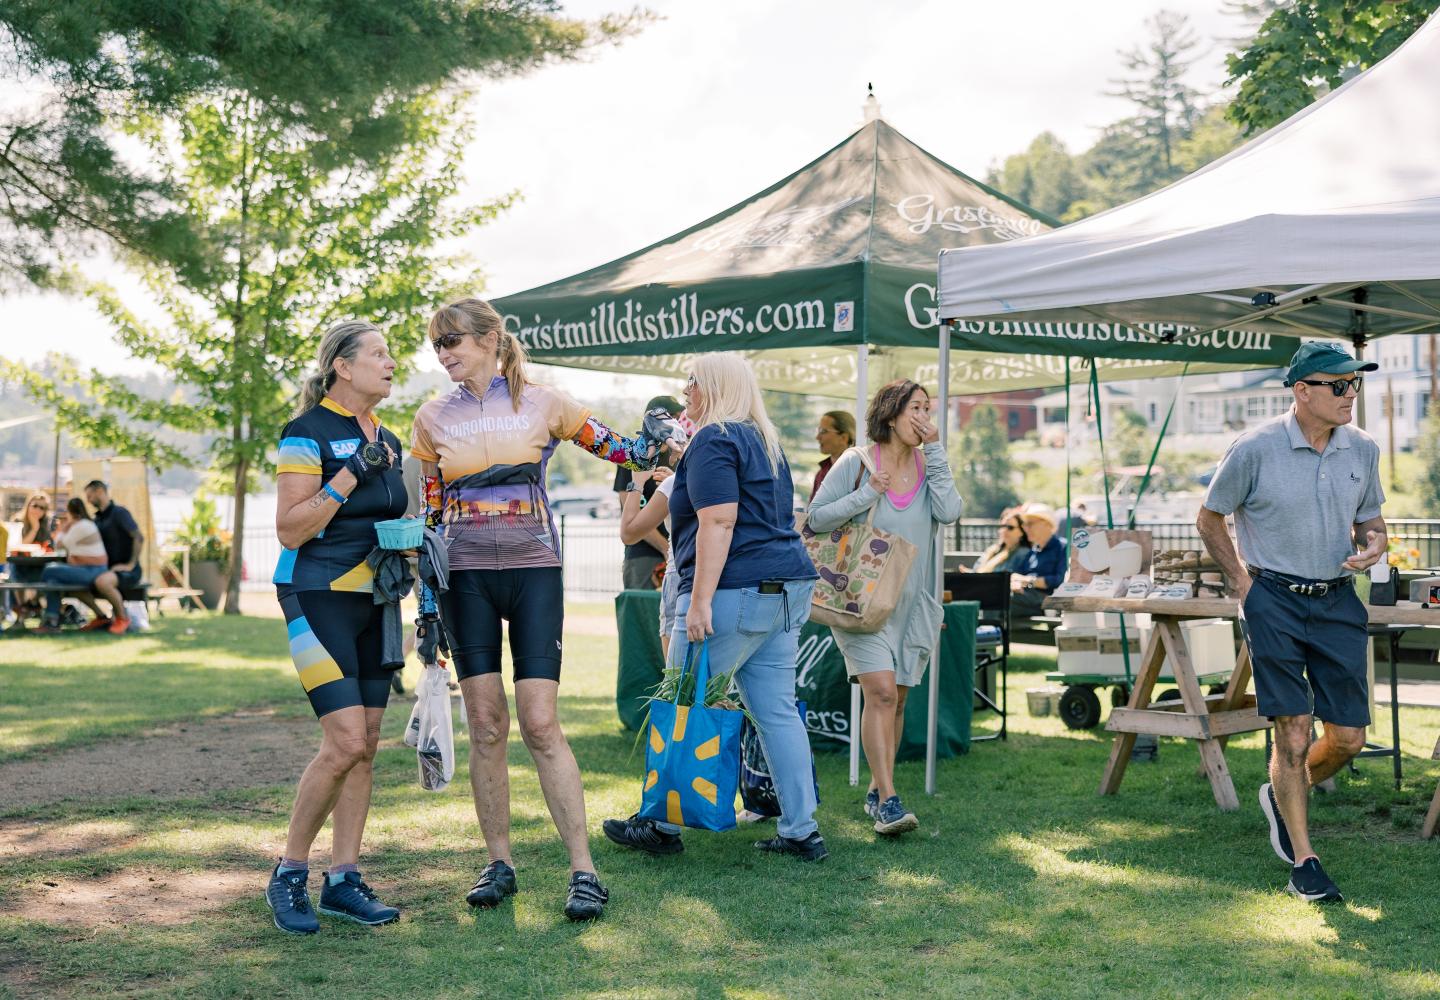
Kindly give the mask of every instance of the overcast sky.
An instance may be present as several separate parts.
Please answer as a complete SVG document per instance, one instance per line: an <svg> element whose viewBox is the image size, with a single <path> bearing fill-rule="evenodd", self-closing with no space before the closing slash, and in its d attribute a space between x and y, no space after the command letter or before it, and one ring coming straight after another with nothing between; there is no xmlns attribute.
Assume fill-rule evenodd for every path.
<svg viewBox="0 0 1440 1000"><path fill-rule="evenodd" d="M1145 21L1163 6L1187 14L1206 51L1191 82L1213 92L1223 79L1224 42L1240 28L1219 10L1219 0L1108 0L1103 5L1054 0L1004 3L726 0L655 0L647 5L661 17L638 36L576 64L547 69L527 78L483 85L474 101L477 140L467 152L468 196L478 201L518 188L524 200L497 222L477 231L467 247L490 275L486 296L512 293L608 261L689 226L743 199L820 155L858 126L867 83L873 82L886 120L924 148L975 177L1046 129L1055 132L1077 153L1092 142L1098 128L1126 114L1126 103L1103 95L1120 69L1116 52L1146 39ZM32 361L57 348L112 371L136 371L92 307L52 296L22 295L0 299L0 354ZM611 376L573 375L562 379L578 395L614 391ZM565 4L568 13L585 18L621 8L618 4L585 1ZM648 394L656 383L634 378L618 391ZM122 274L98 264L97 273L126 288Z"/></svg>

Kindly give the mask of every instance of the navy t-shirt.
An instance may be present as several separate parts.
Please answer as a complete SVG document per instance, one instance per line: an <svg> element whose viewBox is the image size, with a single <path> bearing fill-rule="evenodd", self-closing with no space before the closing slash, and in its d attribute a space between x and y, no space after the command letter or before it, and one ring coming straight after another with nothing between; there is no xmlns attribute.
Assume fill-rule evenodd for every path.
<svg viewBox="0 0 1440 1000"><path fill-rule="evenodd" d="M817 574L794 526L794 489L788 462L781 456L778 474L773 473L760 433L749 423L710 424L700 429L690 443L676 471L675 482L669 504L674 554L682 594L693 588L698 527L697 509L731 503L739 504L728 556L716 589L754 588L764 581L815 579Z"/></svg>
<svg viewBox="0 0 1440 1000"><path fill-rule="evenodd" d="M136 521L128 510L112 501L104 510L95 512L93 519L100 534L110 566L128 563L134 558L134 540L133 535L139 531Z"/></svg>

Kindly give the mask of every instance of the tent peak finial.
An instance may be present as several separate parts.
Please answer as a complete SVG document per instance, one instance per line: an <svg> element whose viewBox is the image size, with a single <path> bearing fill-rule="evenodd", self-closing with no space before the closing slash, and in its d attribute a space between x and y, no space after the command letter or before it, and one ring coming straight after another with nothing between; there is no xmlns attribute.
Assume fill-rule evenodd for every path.
<svg viewBox="0 0 1440 1000"><path fill-rule="evenodd" d="M882 116L879 102L875 96L873 83L867 83L867 96L862 105L862 121L866 124L872 121L880 120Z"/></svg>

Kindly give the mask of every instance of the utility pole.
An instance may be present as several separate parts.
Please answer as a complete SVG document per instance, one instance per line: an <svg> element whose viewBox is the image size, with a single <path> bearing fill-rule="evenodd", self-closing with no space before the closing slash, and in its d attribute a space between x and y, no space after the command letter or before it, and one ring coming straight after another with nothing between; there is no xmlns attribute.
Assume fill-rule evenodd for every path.
<svg viewBox="0 0 1440 1000"><path fill-rule="evenodd" d="M1387 439L1389 463L1389 474L1391 493L1399 493L1398 478L1396 471L1395 438L1395 404L1393 390L1393 376L1389 376L1387 380L1384 408L1387 420Z"/></svg>

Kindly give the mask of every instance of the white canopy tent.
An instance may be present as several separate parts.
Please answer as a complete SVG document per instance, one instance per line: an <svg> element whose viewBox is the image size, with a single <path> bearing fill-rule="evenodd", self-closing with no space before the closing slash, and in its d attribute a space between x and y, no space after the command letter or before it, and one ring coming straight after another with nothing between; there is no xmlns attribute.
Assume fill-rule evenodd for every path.
<svg viewBox="0 0 1440 1000"><path fill-rule="evenodd" d="M1156 342L1199 343L1218 329L1349 339L1358 348L1375 336L1424 332L1440 327L1440 20L1437 14L1387 58L1299 113L1212 164L1147 197L1048 233L1010 242L942 251L937 294L941 320L1065 323L1181 324L1189 329Z"/></svg>

